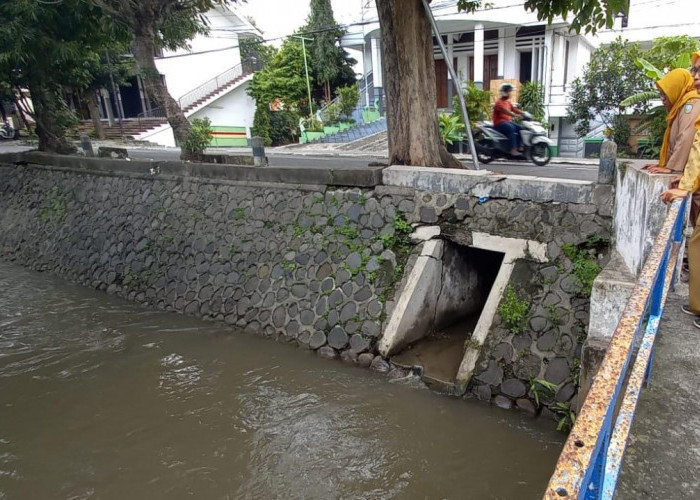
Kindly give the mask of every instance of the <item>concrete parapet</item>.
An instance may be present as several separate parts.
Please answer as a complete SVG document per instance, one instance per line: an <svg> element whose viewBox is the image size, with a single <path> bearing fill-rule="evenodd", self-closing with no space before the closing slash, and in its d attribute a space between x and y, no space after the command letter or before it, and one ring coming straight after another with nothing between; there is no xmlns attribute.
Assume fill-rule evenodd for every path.
<svg viewBox="0 0 700 500"><path fill-rule="evenodd" d="M198 178L248 182L262 182L290 184L348 186L359 187L373 187L381 183L381 167L346 168L334 167L321 168L277 167L259 167L240 165L193 163L177 161L129 161L114 159L103 159L72 156L60 156L37 152L28 152L0 155L0 163L16 163L33 164L50 167L106 174L135 174L148 175L152 169L157 169L160 176L194 177Z"/></svg>
<svg viewBox="0 0 700 500"><path fill-rule="evenodd" d="M618 173L616 181L616 192L614 218L614 238L617 249L627 267L635 277L639 275L644 262L665 219L668 208L660 199L661 192L668 188L673 175L652 175L641 169L641 164L623 164L618 167Z"/></svg>
<svg viewBox="0 0 700 500"><path fill-rule="evenodd" d="M592 204L600 208L610 208L612 201L612 188L587 181L564 179L540 178L528 176L506 175L497 174L487 171L478 171L432 168L409 166L390 166L383 171L383 183L389 186L410 187L423 191L446 193L463 193L482 198L494 198L517 199L538 202L552 202L586 204Z"/></svg>

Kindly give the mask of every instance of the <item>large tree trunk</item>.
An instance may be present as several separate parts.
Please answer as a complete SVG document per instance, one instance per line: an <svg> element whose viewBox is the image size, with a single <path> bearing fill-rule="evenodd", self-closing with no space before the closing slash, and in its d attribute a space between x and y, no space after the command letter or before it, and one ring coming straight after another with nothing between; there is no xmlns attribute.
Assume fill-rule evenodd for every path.
<svg viewBox="0 0 700 500"><path fill-rule="evenodd" d="M420 0L376 0L380 26L383 63L384 87L387 104L388 137L390 164L418 165L432 167L443 167L464 168L457 160L447 152L441 141L436 112L437 107L431 26Z"/></svg>
<svg viewBox="0 0 700 500"><path fill-rule="evenodd" d="M182 146L192 130L191 125L176 101L171 96L161 79L154 60L155 50L154 37L152 33L142 32L135 34L132 50L142 79L148 94L157 103L159 107L165 111L168 122L172 128L176 141ZM182 147L181 159L192 159L196 156L193 151L189 151Z"/></svg>
<svg viewBox="0 0 700 500"><path fill-rule="evenodd" d="M81 93L81 99L86 105L98 139L103 140L105 139L105 133L95 101L95 93L92 89Z"/></svg>
<svg viewBox="0 0 700 500"><path fill-rule="evenodd" d="M61 154L72 154L76 152L77 148L65 138L65 127L60 124L61 120L60 113L64 112L60 103L56 101L56 97L53 92L44 88L36 86L30 86L29 89L31 96L34 109L34 113L36 124L36 131L39 141L39 150Z"/></svg>

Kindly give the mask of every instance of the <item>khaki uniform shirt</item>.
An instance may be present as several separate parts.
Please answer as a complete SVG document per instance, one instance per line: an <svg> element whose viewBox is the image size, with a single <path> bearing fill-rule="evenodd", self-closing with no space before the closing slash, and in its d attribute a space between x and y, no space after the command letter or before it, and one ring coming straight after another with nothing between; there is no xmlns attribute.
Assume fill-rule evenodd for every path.
<svg viewBox="0 0 700 500"><path fill-rule="evenodd" d="M682 172L686 165L696 131L695 127L695 123L700 115L700 99L692 99L680 110L676 118L671 126L668 160L666 166L673 171Z"/></svg>
<svg viewBox="0 0 700 500"><path fill-rule="evenodd" d="M700 188L700 131L696 131L686 165L681 179L678 186L680 189L688 191L692 193L696 191Z"/></svg>

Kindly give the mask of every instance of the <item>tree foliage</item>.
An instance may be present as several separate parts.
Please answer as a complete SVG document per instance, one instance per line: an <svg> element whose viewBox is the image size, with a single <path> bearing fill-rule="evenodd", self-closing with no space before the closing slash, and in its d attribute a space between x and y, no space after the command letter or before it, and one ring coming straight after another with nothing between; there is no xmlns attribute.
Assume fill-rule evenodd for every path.
<svg viewBox="0 0 700 500"><path fill-rule="evenodd" d="M690 67L690 54L700 49L700 42L694 38L686 35L679 36L661 37L654 39L651 48L643 54L643 59L647 62L660 70L664 74L677 67ZM679 56L683 56L687 61L687 65L678 61Z"/></svg>
<svg viewBox="0 0 700 500"><path fill-rule="evenodd" d="M338 53L340 49L336 46L336 42L343 33L335 21L330 0L310 0L310 13L306 28L313 39L310 43L314 72L319 83L325 87L325 93L326 101L330 100L330 82L336 78L339 72L338 61Z"/></svg>
<svg viewBox="0 0 700 500"><path fill-rule="evenodd" d="M256 101L256 108L254 120L253 134L262 137L267 145L282 145L293 141L296 133L299 116L309 114L308 91L306 81L303 53L303 48L299 39L293 38L288 38L274 55L268 65L254 74L247 91L250 96ZM278 100L282 103L283 110L271 111L268 106ZM309 76L313 85L313 69L309 63Z"/></svg>
<svg viewBox="0 0 700 500"><path fill-rule="evenodd" d="M605 27L609 28L613 26L615 18L619 13L627 13L629 9L629 0L525 0L524 7L528 10L537 13L538 20L550 23L558 16L570 21L572 31L579 32L594 33L600 28ZM484 6L482 0L457 0L458 10L472 12ZM569 19L570 14L574 15Z"/></svg>
<svg viewBox="0 0 700 500"><path fill-rule="evenodd" d="M75 148L65 140L66 131L74 122L74 118L63 100L64 87L68 86L79 92L91 87L102 75L104 51L120 50L127 42L128 36L124 30L110 21L97 7L79 0L65 0L60 3L38 2L34 0L14 0L0 3L0 85L12 96L17 96L20 88L29 89L32 97L40 150L64 153L72 152Z"/></svg>
<svg viewBox="0 0 700 500"><path fill-rule="evenodd" d="M265 44L264 42L255 38L239 38L239 47L241 60L244 61L254 60L260 62L263 68L270 64L277 51L273 46Z"/></svg>
<svg viewBox="0 0 700 500"><path fill-rule="evenodd" d="M311 58L315 81L313 92L314 98L330 101L337 88L353 84L356 80L353 68L357 61L351 57L338 43L345 32L335 21L330 0L310 0L310 13L305 26L301 28L300 32L302 36L313 39L307 45Z"/></svg>
<svg viewBox="0 0 700 500"><path fill-rule="evenodd" d="M189 159L196 156L196 152L188 149L188 139L193 129L179 106L169 93L162 80L155 64L155 56L157 48L175 49L188 46L188 42L197 34L208 32L203 14L218 5L227 5L230 0L91 0L106 12L129 29L133 36L132 51L141 77L149 97L153 98L160 108L164 110L176 140L182 145L182 159Z"/></svg>
<svg viewBox="0 0 700 500"><path fill-rule="evenodd" d="M259 106L267 106L278 98L283 102L286 109L297 110L304 114L308 114L308 94L305 76L305 70L303 52L301 41L295 38L288 38L283 44L279 51L275 54L267 67L260 71L255 73L248 88L248 94L255 99ZM314 81L313 67L309 67L309 78Z"/></svg>
<svg viewBox="0 0 700 500"><path fill-rule="evenodd" d="M622 101L631 95L651 88L651 82L639 71L635 69L635 61L643 55L638 43L633 43L617 38L610 46L598 48L594 51L582 77L576 79L572 82L571 99L567 112L568 119L576 124L576 132L583 137L589 132L591 120L599 117L608 127L614 128L613 118L623 112ZM639 111L644 110L644 103L633 106L632 110Z"/></svg>

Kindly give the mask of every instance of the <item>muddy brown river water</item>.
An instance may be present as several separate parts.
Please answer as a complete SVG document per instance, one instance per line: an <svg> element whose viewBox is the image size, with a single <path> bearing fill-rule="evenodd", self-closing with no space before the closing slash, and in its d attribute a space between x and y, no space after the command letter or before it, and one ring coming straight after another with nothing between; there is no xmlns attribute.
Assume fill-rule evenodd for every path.
<svg viewBox="0 0 700 500"><path fill-rule="evenodd" d="M564 441L552 424L476 402L451 399L420 388L417 382L391 383L382 375L321 358L303 349L236 332L220 325L178 315L147 310L126 301L0 261L0 499L531 499L540 498Z"/></svg>

